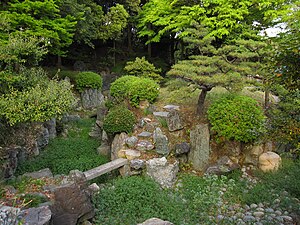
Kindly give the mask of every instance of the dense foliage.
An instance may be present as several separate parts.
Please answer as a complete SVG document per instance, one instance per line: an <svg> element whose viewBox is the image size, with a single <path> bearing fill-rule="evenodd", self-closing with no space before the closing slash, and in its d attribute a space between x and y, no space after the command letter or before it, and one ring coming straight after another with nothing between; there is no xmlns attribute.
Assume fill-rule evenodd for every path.
<svg viewBox="0 0 300 225"><path fill-rule="evenodd" d="M150 78L144 78L132 76L124 76L114 81L111 85L110 92L111 96L115 97L118 101L126 99L130 101L130 104L136 107L139 105L140 101L146 100L150 102L151 103L153 103L158 96L159 92L159 86L155 81Z"/></svg>
<svg viewBox="0 0 300 225"><path fill-rule="evenodd" d="M209 107L208 112L208 118L212 126L212 130L216 131L218 137L222 137L228 140L232 140L244 142L250 142L258 139L264 130L264 124L265 118L263 112L261 108L256 101L248 97L244 96L233 95L229 95L222 98L215 102Z"/></svg>
<svg viewBox="0 0 300 225"><path fill-rule="evenodd" d="M103 80L101 76L99 74L92 72L82 72L78 74L76 78L76 88L81 92L85 89L91 88L92 89L101 89L102 87Z"/></svg>
<svg viewBox="0 0 300 225"><path fill-rule="evenodd" d="M162 80L162 77L158 74L162 71L159 69L155 68L155 66L146 60L145 57L139 58L138 57L134 60L136 61L128 61L124 69L126 71L127 75L129 75L147 78L151 78L156 81L158 82Z"/></svg>
<svg viewBox="0 0 300 225"><path fill-rule="evenodd" d="M129 133L133 131L134 125L136 121L134 114L129 110L123 106L119 106L111 109L104 119L103 128L106 132L110 134L114 134L124 132Z"/></svg>

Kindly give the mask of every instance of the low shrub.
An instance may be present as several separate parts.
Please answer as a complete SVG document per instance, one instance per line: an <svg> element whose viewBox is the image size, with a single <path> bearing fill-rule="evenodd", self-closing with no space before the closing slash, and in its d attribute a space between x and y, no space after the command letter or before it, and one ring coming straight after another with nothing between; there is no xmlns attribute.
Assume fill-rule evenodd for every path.
<svg viewBox="0 0 300 225"><path fill-rule="evenodd" d="M81 92L85 89L89 88L96 89L100 89L102 88L102 84L103 82L102 78L99 74L92 72L82 72L78 74L76 80L76 85L77 89Z"/></svg>
<svg viewBox="0 0 300 225"><path fill-rule="evenodd" d="M151 103L153 103L158 96L159 94L159 86L156 82L149 78L140 78L133 76L123 76L111 84L110 92L111 96L115 97L118 101L121 101L126 99L129 100L129 101L131 105L136 107L139 105L140 101L147 100Z"/></svg>
<svg viewBox="0 0 300 225"><path fill-rule="evenodd" d="M249 97L236 95L226 95L215 102L209 107L208 112L208 118L212 126L212 130L217 131L217 137L222 137L228 140L232 140L244 142L248 142L256 140L264 131L264 126L265 118L262 110L257 102Z"/></svg>
<svg viewBox="0 0 300 225"><path fill-rule="evenodd" d="M134 114L129 110L125 107L121 106L111 109L104 119L103 127L106 132L110 134L114 134L118 133L125 132L129 133L132 132L134 125L136 121Z"/></svg>
<svg viewBox="0 0 300 225"><path fill-rule="evenodd" d="M156 68L155 67L154 65L146 60L145 57L139 58L138 57L134 60L136 61L128 61L124 69L127 74L130 75L139 77L150 78L156 81L157 82L161 81L163 79L160 75L161 70Z"/></svg>

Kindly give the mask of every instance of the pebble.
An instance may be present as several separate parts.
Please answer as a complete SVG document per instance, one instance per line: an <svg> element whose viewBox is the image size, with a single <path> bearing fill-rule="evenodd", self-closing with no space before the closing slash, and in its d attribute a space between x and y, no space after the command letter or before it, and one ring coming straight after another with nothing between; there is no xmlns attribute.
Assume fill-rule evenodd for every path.
<svg viewBox="0 0 300 225"><path fill-rule="evenodd" d="M243 220L244 222L248 222L255 221L255 217L253 216L249 216L251 215L247 216L244 216Z"/></svg>
<svg viewBox="0 0 300 225"><path fill-rule="evenodd" d="M288 216L282 216L280 217L284 219L284 220L292 222L293 221L292 217Z"/></svg>
<svg viewBox="0 0 300 225"><path fill-rule="evenodd" d="M266 208L265 211L267 213L274 213L274 209L270 208Z"/></svg>
<svg viewBox="0 0 300 225"><path fill-rule="evenodd" d="M257 208L257 204L252 204L251 203L250 208L253 209Z"/></svg>
<svg viewBox="0 0 300 225"><path fill-rule="evenodd" d="M276 215L281 216L282 214L282 212L278 210L276 210L275 213Z"/></svg>
<svg viewBox="0 0 300 225"><path fill-rule="evenodd" d="M260 218L264 216L264 212L258 211L256 212L255 213L254 211L253 216L258 217Z"/></svg>
<svg viewBox="0 0 300 225"><path fill-rule="evenodd" d="M260 207L255 210L263 212L266 210L264 208Z"/></svg>

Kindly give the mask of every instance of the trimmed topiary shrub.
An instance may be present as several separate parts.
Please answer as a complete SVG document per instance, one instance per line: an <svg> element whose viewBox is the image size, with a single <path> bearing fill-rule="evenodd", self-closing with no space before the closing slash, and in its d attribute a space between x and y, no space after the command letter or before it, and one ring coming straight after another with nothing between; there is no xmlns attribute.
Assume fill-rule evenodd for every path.
<svg viewBox="0 0 300 225"><path fill-rule="evenodd" d="M80 73L79 73L76 79L76 88L81 92L85 89L89 88L96 89L100 89L102 88L102 84L103 82L102 78L99 74L92 72L82 72Z"/></svg>
<svg viewBox="0 0 300 225"><path fill-rule="evenodd" d="M131 105L136 107L139 105L140 101L147 100L151 103L153 103L158 96L159 92L159 85L153 80L149 78L142 78L131 76L125 76L118 79L114 82L111 85L110 92L111 96L115 97L118 101L125 100L125 99L129 100Z"/></svg>
<svg viewBox="0 0 300 225"><path fill-rule="evenodd" d="M208 110L208 118L212 126L212 130L216 131L218 137L222 137L228 140L233 140L243 142L250 142L256 140L264 131L264 125L265 117L261 108L255 100L249 97L244 96L232 95L227 96L223 97L211 105Z"/></svg>
<svg viewBox="0 0 300 225"><path fill-rule="evenodd" d="M134 125L136 121L134 114L129 110L126 107L120 106L118 107L112 108L104 119L103 128L106 132L110 134L114 134L124 132L128 133L132 132Z"/></svg>
<svg viewBox="0 0 300 225"><path fill-rule="evenodd" d="M128 75L132 75L134 76L150 78L156 81L157 82L161 81L163 79L160 75L161 70L156 68L155 67L154 65L146 60L145 57L139 58L138 57L134 60L136 61L128 61L124 69L127 73Z"/></svg>

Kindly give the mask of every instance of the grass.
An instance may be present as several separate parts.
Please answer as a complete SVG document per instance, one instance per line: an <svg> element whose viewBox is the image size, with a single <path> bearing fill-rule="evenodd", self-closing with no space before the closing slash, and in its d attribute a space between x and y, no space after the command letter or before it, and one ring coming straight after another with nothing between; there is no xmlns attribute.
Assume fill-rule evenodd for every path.
<svg viewBox="0 0 300 225"><path fill-rule="evenodd" d="M225 215L230 212L229 207L238 204L242 206L246 204L261 203L272 206L274 199L278 198L281 200L280 207L284 210L299 213L299 202L292 197L299 197L300 185L299 173L300 165L300 161L296 162L284 161L283 167L278 172L262 174L257 174L260 180L257 184L252 183L247 180L241 179L241 172L237 171L227 176L208 176L200 177L189 174L180 174L179 181L175 188L166 190L161 189L157 183L147 177L136 177L121 178L114 180L103 189L94 197L94 204L97 209L96 216L93 224L120 225L135 224L140 223L150 218L155 217L169 221L175 224L187 225L194 224L233 224L232 221L223 220L222 223L216 219L219 214ZM281 194L284 189L288 192L284 195Z"/></svg>
<svg viewBox="0 0 300 225"><path fill-rule="evenodd" d="M31 172L39 170L45 168L49 168L55 174L68 174L70 170L77 169L81 171L85 171L98 166L109 161L106 157L98 155L96 149L100 145L99 141L94 139L90 138L88 134L95 121L94 119L82 119L82 120L72 123L68 131L68 138L60 137L56 138L50 142L48 146L42 151L40 155L30 160L26 161L17 168L17 176L27 172Z"/></svg>

